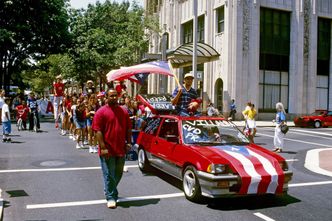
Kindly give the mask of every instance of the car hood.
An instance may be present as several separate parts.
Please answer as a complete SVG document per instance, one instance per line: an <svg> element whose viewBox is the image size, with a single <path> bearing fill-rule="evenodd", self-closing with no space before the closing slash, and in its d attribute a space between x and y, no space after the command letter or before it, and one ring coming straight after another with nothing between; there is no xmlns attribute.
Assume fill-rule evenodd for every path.
<svg viewBox="0 0 332 221"><path fill-rule="evenodd" d="M241 184L240 194L274 193L281 193L284 180L284 174L278 161L274 156L259 150L249 145L224 145L220 146L209 146L199 151L214 162L227 162L233 171L239 174L241 178L242 186Z"/></svg>

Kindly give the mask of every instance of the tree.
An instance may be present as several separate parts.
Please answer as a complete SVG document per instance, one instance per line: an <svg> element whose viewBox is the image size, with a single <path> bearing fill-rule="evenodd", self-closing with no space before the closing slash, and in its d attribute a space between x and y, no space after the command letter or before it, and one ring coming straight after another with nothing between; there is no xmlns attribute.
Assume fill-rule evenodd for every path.
<svg viewBox="0 0 332 221"><path fill-rule="evenodd" d="M67 10L68 4L68 0L1 0L0 5L0 88L4 85L4 89L8 89L11 81L19 79L18 75L22 70L26 69L37 61L44 58L50 54L62 52L67 48L71 41L71 38L68 29L69 20Z"/></svg>
<svg viewBox="0 0 332 221"><path fill-rule="evenodd" d="M89 5L87 10L75 10L71 11L71 22L70 29L73 35L73 46L70 51L70 53L75 63L76 71L75 79L79 81L82 85L87 79L105 78L106 73L113 69L134 64L140 62L141 56L148 48L148 37L144 31L146 27L152 27L150 20L145 18L143 9L134 2L131 6L127 1L120 4L106 0L103 4L97 2L96 5Z"/></svg>
<svg viewBox="0 0 332 221"><path fill-rule="evenodd" d="M21 75L24 83L30 86L32 90L39 93L43 93L45 89L51 87L54 80L56 76L61 74L64 79L70 79L74 72L74 62L68 54L53 54L35 64L35 68L28 70L24 70Z"/></svg>

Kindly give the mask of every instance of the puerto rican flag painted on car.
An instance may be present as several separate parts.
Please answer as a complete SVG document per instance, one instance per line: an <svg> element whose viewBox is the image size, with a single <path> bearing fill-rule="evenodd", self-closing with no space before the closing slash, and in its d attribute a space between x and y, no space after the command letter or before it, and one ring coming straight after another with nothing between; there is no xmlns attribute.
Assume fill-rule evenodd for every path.
<svg viewBox="0 0 332 221"><path fill-rule="evenodd" d="M255 149L248 146L232 146L219 146L213 147L220 151L224 152L223 156L228 160L239 174L241 178L242 184L238 194L249 194L282 193L284 180L284 174L277 160L271 156L263 152L255 150Z"/></svg>

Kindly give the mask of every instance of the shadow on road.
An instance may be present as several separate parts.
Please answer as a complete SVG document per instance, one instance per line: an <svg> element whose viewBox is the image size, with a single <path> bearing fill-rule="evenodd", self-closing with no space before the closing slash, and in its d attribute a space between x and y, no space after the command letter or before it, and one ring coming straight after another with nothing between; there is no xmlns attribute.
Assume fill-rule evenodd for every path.
<svg viewBox="0 0 332 221"><path fill-rule="evenodd" d="M139 207L148 205L155 204L159 203L160 199L142 199L135 201L131 201L121 202L117 203L117 206L126 208L133 207Z"/></svg>
<svg viewBox="0 0 332 221"><path fill-rule="evenodd" d="M230 210L244 210L242 209L254 210L266 208L277 207L282 207L286 206L290 204L301 202L302 201L289 195L280 196L270 195L265 195L263 196L252 196L231 198L211 199L206 199L207 207L212 209L219 210L229 211Z"/></svg>

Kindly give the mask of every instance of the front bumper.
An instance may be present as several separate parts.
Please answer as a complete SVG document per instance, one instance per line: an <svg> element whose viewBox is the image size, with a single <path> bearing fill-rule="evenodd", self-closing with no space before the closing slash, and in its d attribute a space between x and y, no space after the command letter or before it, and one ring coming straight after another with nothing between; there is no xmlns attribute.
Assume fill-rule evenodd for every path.
<svg viewBox="0 0 332 221"><path fill-rule="evenodd" d="M238 193L241 187L241 178L239 175L227 174L216 175L208 173L201 171L197 171L199 183L200 183L202 194L203 195L210 198L216 198L230 196L234 196L239 195ZM292 171L284 171L285 180L283 186L283 193L286 193L288 189L288 183L291 179L293 174Z"/></svg>

